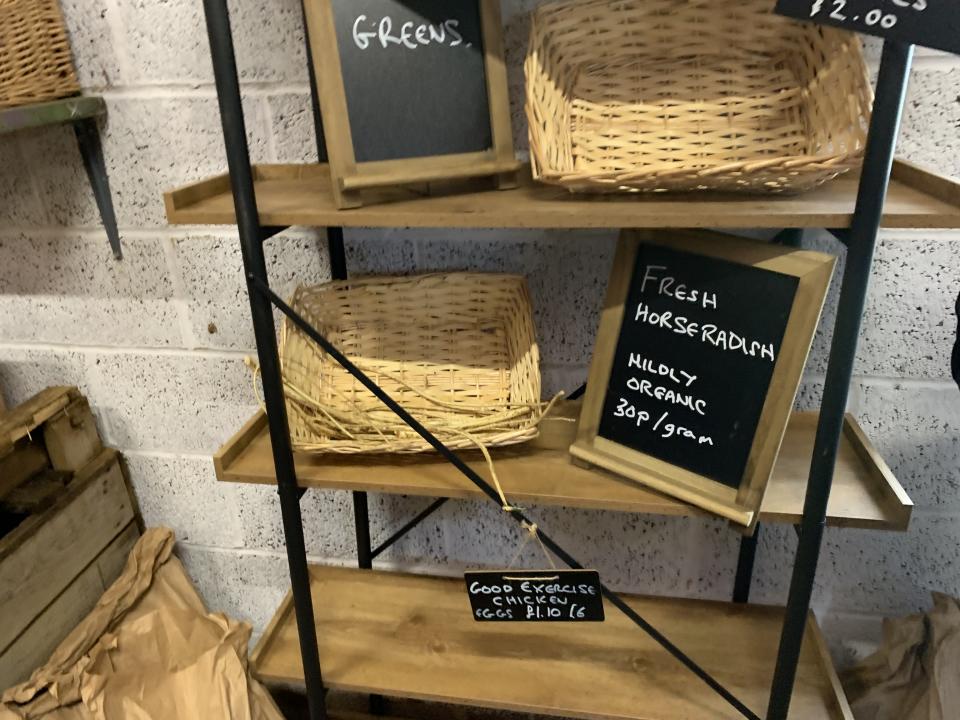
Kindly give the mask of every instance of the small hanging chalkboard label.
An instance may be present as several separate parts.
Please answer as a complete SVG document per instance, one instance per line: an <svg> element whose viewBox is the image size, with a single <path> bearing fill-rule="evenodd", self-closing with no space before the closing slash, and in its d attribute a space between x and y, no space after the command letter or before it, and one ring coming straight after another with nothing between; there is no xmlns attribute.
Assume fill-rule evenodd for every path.
<svg viewBox="0 0 960 720"><path fill-rule="evenodd" d="M955 0L779 0L776 7L776 13L793 18L831 25L858 32L894 39L913 44L960 54L960 4Z"/></svg>
<svg viewBox="0 0 960 720"><path fill-rule="evenodd" d="M521 622L600 622L605 620L599 572L588 570L490 571L465 573L466 587L474 618L478 621Z"/></svg>

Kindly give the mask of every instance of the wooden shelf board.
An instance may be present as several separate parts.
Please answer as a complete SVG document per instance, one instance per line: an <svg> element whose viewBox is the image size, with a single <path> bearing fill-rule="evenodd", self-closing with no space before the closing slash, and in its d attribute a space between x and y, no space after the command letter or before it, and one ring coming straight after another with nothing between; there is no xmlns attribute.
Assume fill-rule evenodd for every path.
<svg viewBox="0 0 960 720"><path fill-rule="evenodd" d="M566 451L545 449L526 444L492 451L499 479L509 500L521 504L540 504L674 516L702 515L706 512L604 471L573 466ZM304 487L466 499L480 498L481 492L457 470L436 455L319 456L296 453L295 460L299 483ZM913 503L852 417L847 416L828 511L828 522L830 526L907 530ZM798 523L801 517L818 413L796 413L792 418L761 509L760 522ZM268 484L276 483L269 435L264 414L258 412L214 457L217 476L222 481ZM477 453L462 453L468 464L484 477L489 476L486 464Z"/></svg>
<svg viewBox="0 0 960 720"><path fill-rule="evenodd" d="M447 192L427 197L402 187L371 191L370 204L360 208L338 211L333 202L326 165L262 165L254 167L255 185L261 224L270 226L546 228L710 227L715 228L844 228L850 226L857 190L857 176L841 177L813 191L797 196L749 196L710 193L637 195L574 195L563 189L533 182L527 165L521 170L519 188L501 191L478 189L476 182L459 182L433 192ZM883 226L893 228L960 228L960 186L954 182L898 160L886 205ZM165 198L168 221L172 224L236 224L228 175L222 175L167 192Z"/></svg>
<svg viewBox="0 0 960 720"><path fill-rule="evenodd" d="M312 567L311 582L324 684L335 689L592 720L673 720L697 718L732 720L743 717L608 603L605 622L568 624L475 623L462 580L338 568ZM701 601L626 596L628 603L759 715L765 715L784 613L780 608ZM853 720L814 618L809 616L790 715L791 720ZM303 685L303 673L292 606L285 601L252 656L256 674L267 683Z"/></svg>

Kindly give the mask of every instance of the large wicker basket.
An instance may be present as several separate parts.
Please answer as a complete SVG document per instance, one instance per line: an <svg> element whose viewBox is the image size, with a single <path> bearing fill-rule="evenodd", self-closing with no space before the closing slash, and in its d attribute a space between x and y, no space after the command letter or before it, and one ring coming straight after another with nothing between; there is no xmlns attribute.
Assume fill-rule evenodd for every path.
<svg viewBox="0 0 960 720"><path fill-rule="evenodd" d="M619 0L567 0L540 6L533 14L530 44L525 64L531 157L536 179L580 191L730 190L763 193L799 192L810 189L860 164L873 95L859 40L853 33L797 22L772 14L775 0Z"/></svg>
<svg viewBox="0 0 960 720"><path fill-rule="evenodd" d="M0 0L0 108L51 100L78 94L80 90L73 63L70 44L58 0Z"/></svg>
<svg viewBox="0 0 960 720"><path fill-rule="evenodd" d="M540 397L539 357L526 282L521 276L459 273L340 281L297 290L290 305L406 409L451 448L471 448L513 444L534 438L544 410ZM288 319L281 330L281 361L293 448L313 453L415 453L432 449Z"/></svg>

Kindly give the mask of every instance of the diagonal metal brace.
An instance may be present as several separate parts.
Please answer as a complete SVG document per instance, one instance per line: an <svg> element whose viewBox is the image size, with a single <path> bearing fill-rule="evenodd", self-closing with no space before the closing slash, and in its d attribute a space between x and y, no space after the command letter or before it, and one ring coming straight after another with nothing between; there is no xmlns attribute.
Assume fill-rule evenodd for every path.
<svg viewBox="0 0 960 720"><path fill-rule="evenodd" d="M849 228L833 228L835 229L827 229L834 237L844 245L849 246L850 242L851 232Z"/></svg>
<svg viewBox="0 0 960 720"><path fill-rule="evenodd" d="M289 226L261 226L260 231L260 238L263 243L275 236L289 229Z"/></svg>
<svg viewBox="0 0 960 720"><path fill-rule="evenodd" d="M439 498L405 524L387 539L371 551L371 559L375 559L398 541L407 533L439 509L447 502L449 498Z"/></svg>
<svg viewBox="0 0 960 720"><path fill-rule="evenodd" d="M268 299L300 329L449 462L453 465L496 504L502 507L502 502L497 491L450 449L346 357L309 323L288 305L265 283L251 274L248 278L249 286ZM603 596L690 671L707 685L748 720L762 720L754 713L721 684L648 622L622 599L605 585L601 584ZM538 529L539 538L547 548L572 569L583 569L582 565L542 531ZM529 526L533 524L520 509L512 508L507 511L518 523Z"/></svg>

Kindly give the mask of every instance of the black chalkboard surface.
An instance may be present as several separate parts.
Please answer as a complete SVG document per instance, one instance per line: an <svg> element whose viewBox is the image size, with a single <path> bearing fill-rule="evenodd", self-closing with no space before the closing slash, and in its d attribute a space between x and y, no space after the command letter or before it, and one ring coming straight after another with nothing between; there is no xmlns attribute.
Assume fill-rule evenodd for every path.
<svg viewBox="0 0 960 720"><path fill-rule="evenodd" d="M658 246L641 244L637 257L599 427L600 436L735 488L740 486L798 287L797 277Z"/></svg>
<svg viewBox="0 0 960 720"><path fill-rule="evenodd" d="M479 0L331 0L354 152L357 162L388 160L487 151L493 144L488 99Z"/></svg>
<svg viewBox="0 0 960 720"><path fill-rule="evenodd" d="M776 12L793 18L841 27L853 31L895 39L909 43L960 54L960 3L956 0L778 0Z"/></svg>

